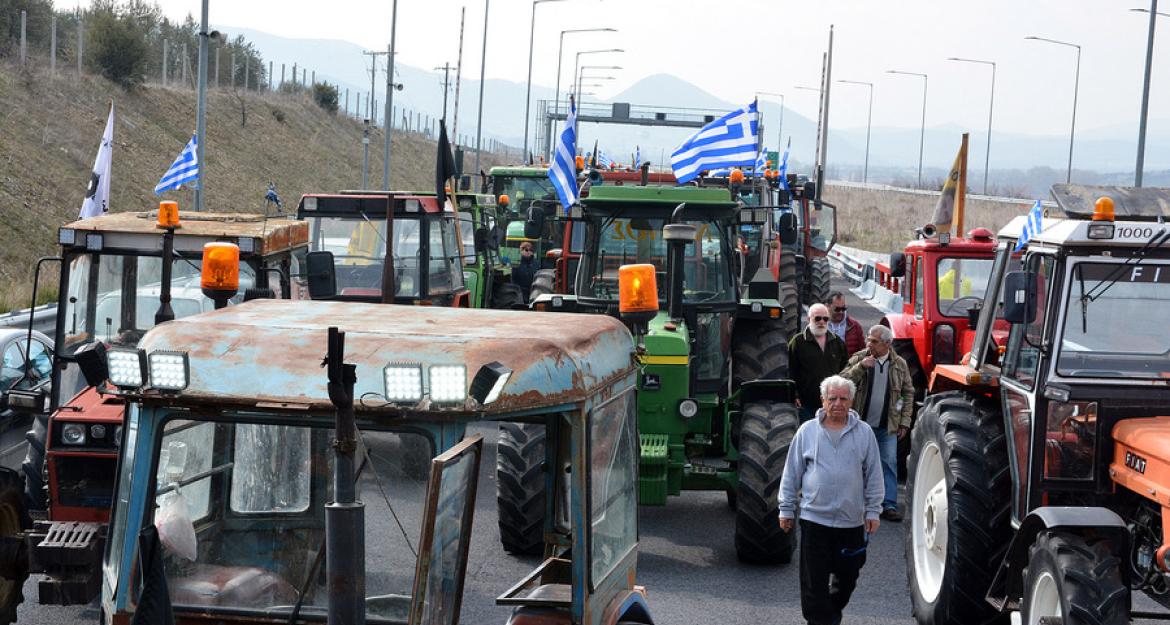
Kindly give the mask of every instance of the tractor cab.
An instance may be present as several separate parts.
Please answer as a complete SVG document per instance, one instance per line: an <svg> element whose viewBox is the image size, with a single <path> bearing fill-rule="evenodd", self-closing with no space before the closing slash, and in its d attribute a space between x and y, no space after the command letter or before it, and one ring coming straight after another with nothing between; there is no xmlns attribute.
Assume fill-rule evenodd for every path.
<svg viewBox="0 0 1170 625"><path fill-rule="evenodd" d="M508 215L494 195L458 192L454 197L458 212L464 284L470 293L470 306L477 308L525 308L524 297L519 288L511 282L511 267L501 256L506 236L505 228L508 224Z"/></svg>
<svg viewBox="0 0 1170 625"><path fill-rule="evenodd" d="M302 197L298 209L298 218L309 222L311 254L308 265L310 296L314 299L402 304L419 303L444 306L468 306L468 292L463 279L459 228L453 205L449 202L441 206L434 195L373 191L343 191L339 194L308 194Z"/></svg>
<svg viewBox="0 0 1170 625"><path fill-rule="evenodd" d="M95 596L98 588L76 575L79 567L98 567L102 532L108 519L119 459L125 402L105 390L106 370L102 355L106 349L133 347L152 327L248 299L297 297L302 288L295 280L306 260L308 228L301 222L240 213L180 213L175 202L162 202L158 211L113 213L72 222L59 229L60 257L51 260L60 261L59 288L50 384L30 392L10 391L36 412L20 477L28 506L46 511L47 522L33 534L34 571L46 573L39 592L42 604L84 604ZM233 296L219 297L201 278L207 249L231 243L236 255L216 262L234 267L238 284ZM46 533L68 531L76 522L90 529L64 548L46 540L43 550L39 546Z"/></svg>
<svg viewBox="0 0 1170 625"><path fill-rule="evenodd" d="M1052 194L1065 218L1017 217L1000 231L982 295L988 303L978 313L969 355L958 364L937 364L914 430L907 488L910 505L907 547L908 572L919 623L936 622L931 615L963 613L962 623L989 622L1000 612L1019 609L1024 623L1085 622L1077 615L1100 614L1099 622L1124 623L1138 616L1131 593L1138 590L1170 609L1170 528L1164 480L1170 472L1170 412L1170 338L1170 229L1165 222L1170 195L1165 189L1054 185ZM1170 613L1145 613L1143 617L1167 619Z"/></svg>
<svg viewBox="0 0 1170 625"><path fill-rule="evenodd" d="M775 523L776 485L797 420L787 365L787 340L775 283L769 279L741 291L736 268L734 238L741 208L724 190L687 187L595 185L569 217L585 224L584 250L576 276L575 295L543 295L532 304L538 311L570 311L621 316L629 322L639 342L638 414L641 449L639 461L639 502L645 505L666 505L669 496L688 490L723 490L736 510L736 554L744 561L777 563L791 557L791 540ZM634 318L626 315L631 289L646 291ZM522 552L524 543L509 535L501 519L501 533L507 548ZM526 468L503 462L497 466L501 481ZM502 430L504 440L532 440L535 432ZM510 492L500 489L501 504L521 505Z"/></svg>
<svg viewBox="0 0 1170 625"><path fill-rule="evenodd" d="M541 460L553 468L538 475L548 505L541 561L531 573L513 582L501 582L497 604L515 606L511 621L599 625L650 621L644 590L637 586L636 366L629 332L614 318L531 314L527 312L351 303L258 301L174 322L150 331L135 349L110 351L110 362L142 362L142 370L120 369L115 383L131 406L120 443L125 451L101 578L101 605L105 625L128 624L138 611L168 600L179 623L323 623L345 613L372 624L458 624L466 571L481 567L469 549L483 449L482 436L466 432L469 422L507 419L542 425L550 433ZM324 355L332 366L349 369L348 390L338 388L321 364ZM143 528L157 528L158 541L143 539ZM150 594L164 576L168 592Z"/></svg>

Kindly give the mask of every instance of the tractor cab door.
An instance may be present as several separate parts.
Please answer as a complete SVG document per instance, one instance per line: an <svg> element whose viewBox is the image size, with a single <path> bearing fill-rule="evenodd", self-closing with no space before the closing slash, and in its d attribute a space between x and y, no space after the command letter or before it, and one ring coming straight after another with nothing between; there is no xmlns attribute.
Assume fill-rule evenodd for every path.
<svg viewBox="0 0 1170 625"><path fill-rule="evenodd" d="M455 625L459 618L471 534L483 441L482 436L476 435L466 439L432 460L425 502L423 522L412 595L409 622L413 625Z"/></svg>
<svg viewBox="0 0 1170 625"><path fill-rule="evenodd" d="M1054 286L1053 273L1055 262L1054 256L1033 254L1025 262L1025 271L1038 275L1036 301L1029 304L1034 307L1035 314L1030 322L1011 324L1003 360L1000 380L1002 408L1009 448L1009 461L1013 484L1012 505L1013 519L1021 522L1031 509L1039 504L1040 491L1038 487L1045 462L1044 454L1046 423L1046 401L1042 394L1043 376L1049 357L1044 337L1047 304L1050 300L1049 291Z"/></svg>

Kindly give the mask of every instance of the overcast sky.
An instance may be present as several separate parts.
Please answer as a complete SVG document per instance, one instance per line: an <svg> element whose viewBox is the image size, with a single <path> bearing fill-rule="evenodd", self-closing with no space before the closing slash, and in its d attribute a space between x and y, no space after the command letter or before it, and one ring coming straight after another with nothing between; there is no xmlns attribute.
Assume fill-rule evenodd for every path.
<svg viewBox="0 0 1170 625"><path fill-rule="evenodd" d="M553 86L560 30L612 26L618 33L569 34L565 37L566 83L576 51L603 48L623 48L625 54L591 56L593 62L623 66L609 88L595 90L602 99L655 72L673 74L729 101L746 103L756 91L785 93L785 105L815 119L818 94L793 88L818 85L830 25L835 25L833 78L874 82L873 125L915 128L921 123L922 79L885 73L890 69L929 74L926 125L982 130L987 125L991 72L989 66L946 61L951 56L996 61L994 130L1045 135L1068 135L1076 58L1076 49L1023 39L1030 34L1083 45L1077 130L1121 126L1118 139L1136 141L1149 15L1129 11L1145 0L817 0L806 2L751 0L555 0L537 4L533 83ZM243 26L286 37L348 40L371 49L385 50L391 36L391 0L210 0L210 22L220 27ZM463 76L478 77L485 3L481 0L402 0L398 4L397 46L399 62L427 69L457 58L460 8L467 7ZM532 3L528 0L491 0L486 77L525 82ZM833 84L831 126L839 128L866 126L866 87ZM1170 65L1166 42L1155 41L1150 116L1156 120L1170 104ZM165 15L177 19L200 12L199 0L160 0ZM684 106L688 103L646 102L650 104ZM77 0L66 0L57 6L72 6Z"/></svg>

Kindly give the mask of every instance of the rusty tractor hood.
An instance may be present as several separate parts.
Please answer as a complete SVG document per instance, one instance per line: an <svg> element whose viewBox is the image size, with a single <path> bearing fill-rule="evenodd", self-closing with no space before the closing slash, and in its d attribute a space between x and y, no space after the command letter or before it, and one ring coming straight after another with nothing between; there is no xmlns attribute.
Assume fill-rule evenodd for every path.
<svg viewBox="0 0 1170 625"><path fill-rule="evenodd" d="M235 306L169 322L150 330L138 345L148 353L160 350L187 353L190 372L188 387L176 394L147 390L136 396L142 401L244 407L282 403L308 411L332 411L322 361L326 352L328 327L335 326L345 333L345 362L356 364L355 410L372 416L432 413L437 416L479 415L492 418L529 413L586 400L618 380L632 383L633 343L626 326L609 316L314 301L256 300ZM384 369L390 363L418 363L425 370L432 365L466 365L467 386L481 366L496 361L513 370L497 401L482 407L470 398L458 405L433 406L427 398L413 406L389 406L385 400Z"/></svg>

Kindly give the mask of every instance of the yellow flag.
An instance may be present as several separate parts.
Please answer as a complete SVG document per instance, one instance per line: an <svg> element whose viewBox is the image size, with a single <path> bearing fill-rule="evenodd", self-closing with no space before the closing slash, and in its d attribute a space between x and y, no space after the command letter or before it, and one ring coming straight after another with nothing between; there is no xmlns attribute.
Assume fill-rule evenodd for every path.
<svg viewBox="0 0 1170 625"><path fill-rule="evenodd" d="M968 142L968 134L964 133L958 154L941 190L941 194L930 222L938 233L946 232L950 233L955 213L957 199L960 204L962 200L961 194L964 190L965 178L966 155Z"/></svg>

